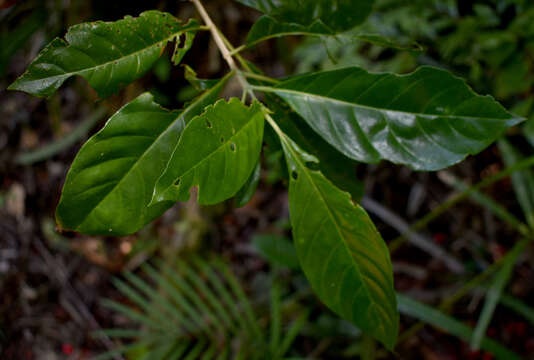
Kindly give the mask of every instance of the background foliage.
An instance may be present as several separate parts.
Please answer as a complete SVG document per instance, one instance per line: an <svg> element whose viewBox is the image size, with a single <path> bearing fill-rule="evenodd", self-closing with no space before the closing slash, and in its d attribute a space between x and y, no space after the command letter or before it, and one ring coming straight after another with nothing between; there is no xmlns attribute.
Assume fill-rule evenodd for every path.
<svg viewBox="0 0 534 360"><path fill-rule="evenodd" d="M212 248L230 262L254 304L266 304L273 278L278 278L283 292L295 293L297 298L281 303L282 321L270 313L277 309L260 312L260 327L277 320L290 323L303 309L311 314L290 351L291 355L312 358L356 357L372 348L352 325L339 320L318 304L299 271L280 266L294 267L294 260L271 256L277 253L292 254L283 241L289 233L284 188L279 182L285 172L281 151L273 146L263 155L267 168L260 176L259 192L247 207L231 211L229 204L200 210L193 202L171 210L163 219L134 237L106 239L65 234L60 236L49 225L64 174L83 138L104 121L101 106L110 114L148 87L158 103L177 109L199 91L182 80L182 72L171 68L169 60L160 60L152 72L111 99L99 102L83 80L73 79L48 102L2 91L2 137L1 141L2 211L2 309L2 350L7 358L38 357L44 353L63 358L92 355L116 346L104 337L91 337L89 331L137 324L102 307L99 298L110 297L129 306L139 307L131 296L121 296L105 281L126 269L134 271L155 253L170 260L188 248L203 256ZM532 351L532 311L527 305L532 298L532 268L528 260L531 250L518 240L529 237L533 214L532 175L528 169L471 194L471 200L452 208L407 242L391 241L430 211L432 215L456 192L498 173L506 166L514 166L532 154L532 121L506 134L509 139L458 166L434 176L384 164L371 166L353 165L355 175L366 180L364 202L393 251L397 290L409 297L398 298L402 314L401 341L396 351L406 358L436 357L467 358L510 357L510 350L526 358ZM406 73L421 64L439 66L466 78L477 92L491 94L519 115L532 118L532 57L534 49L533 5L526 1L378 1L372 17L362 26L370 32L375 30L400 42L415 41L424 48L424 52L394 50L364 43L349 46L340 40L318 38L275 39L247 54L267 73L276 76L359 64L370 69ZM116 20L127 14L135 15L147 9L144 2L73 2L24 2L2 12L2 45L3 89L20 73L40 48L55 36L62 36L68 26L93 19ZM257 13L230 2L207 2L218 22L234 44L245 42L246 30ZM206 37L199 36L197 45L185 59L203 77L218 78L225 70ZM194 13L188 4L162 1L155 6L186 19ZM444 330L449 336L428 327L414 331L414 316ZM66 143L61 141L81 128L76 137ZM485 285L493 295L484 302ZM261 240L250 241L256 232ZM377 356L392 356L379 350ZM482 346L482 352L470 350Z"/></svg>

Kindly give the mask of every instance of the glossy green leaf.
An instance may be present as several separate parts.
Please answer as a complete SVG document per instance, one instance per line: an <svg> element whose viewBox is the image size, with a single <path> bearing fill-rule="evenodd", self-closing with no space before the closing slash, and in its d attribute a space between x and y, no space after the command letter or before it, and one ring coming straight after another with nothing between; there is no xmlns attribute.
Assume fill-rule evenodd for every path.
<svg viewBox="0 0 534 360"><path fill-rule="evenodd" d="M90 234L122 235L133 233L158 216L175 203L168 201L149 206L155 183L165 168L171 154L171 150L175 147L186 124L195 116L201 113L206 106L214 102L226 81L227 76L219 84L190 104L183 111L169 111L154 103L152 95L145 93L124 107L111 117L104 128L87 142L78 153L67 176L56 214L58 224L63 228Z"/></svg>
<svg viewBox="0 0 534 360"><path fill-rule="evenodd" d="M394 347L398 331L399 321L393 282L392 268L387 247L364 209L352 202L349 194L338 189L318 171L313 169L316 159L301 150L286 136L281 139L290 172L289 205L293 236L301 267L318 297L333 311L356 324L360 329L380 341L390 350Z"/></svg>
<svg viewBox="0 0 534 360"><path fill-rule="evenodd" d="M284 133L290 137L301 149L317 158L319 161L318 166L320 171L337 187L344 191L348 191L354 201L358 201L362 198L364 191L364 184L356 178L356 167L358 163L342 154L315 133L301 117L290 109L287 105L278 103L267 99L267 103L270 109L274 111L273 116Z"/></svg>
<svg viewBox="0 0 534 360"><path fill-rule="evenodd" d="M116 22L102 22L84 23L71 27L65 36L65 40L57 38L44 48L36 59L29 65L28 70L11 85L8 89L24 91L37 96L50 96L71 76L78 75L85 78L101 97L106 97L116 92L123 86L137 79L147 72L162 54L168 41L178 40L173 58L175 64L179 61L191 45L195 31L199 29L199 24L193 20L184 25L172 15L156 11L148 11L135 18L128 16ZM179 47L180 39L182 35L186 36L183 47Z"/></svg>
<svg viewBox="0 0 534 360"><path fill-rule="evenodd" d="M203 114L192 120L185 130L177 146L174 151L166 169L156 184L153 197L152 203L163 201L186 201L189 197L189 191L192 186L198 186L198 202L203 205L214 204L225 200L235 195L248 179L258 161L262 143L264 122L260 104L256 102L249 107L245 106L237 98L233 98L228 102L221 100L214 105L207 108Z"/></svg>
<svg viewBox="0 0 534 360"><path fill-rule="evenodd" d="M260 11L281 22L293 24L297 24L319 29L327 29L332 32L342 32L351 29L365 21L371 12L374 4L374 0L275 0L236 0L245 5L255 8Z"/></svg>
<svg viewBox="0 0 534 360"><path fill-rule="evenodd" d="M251 29L247 37L246 46L250 46L255 44L275 37L292 36L330 36L334 37L341 42L348 42L361 41L366 42L380 46L401 49L406 49L421 50L420 46L415 43L402 44L379 34L368 33L359 29L349 32L345 32L340 34L322 23L323 22L315 22L310 25L303 25L296 23L281 22L269 15L264 15L258 19Z"/></svg>
<svg viewBox="0 0 534 360"><path fill-rule="evenodd" d="M409 166L417 170L436 170L458 163L469 154L476 154L493 142L507 128L523 120L509 113L491 97L477 95L460 79L443 70L425 66L411 74L401 76L388 73L370 73L360 67L353 67L293 77L288 79L276 87L255 87L259 90L275 93L287 101L292 108L302 116L311 127L329 143L348 157L362 162L375 163L382 159Z"/></svg>

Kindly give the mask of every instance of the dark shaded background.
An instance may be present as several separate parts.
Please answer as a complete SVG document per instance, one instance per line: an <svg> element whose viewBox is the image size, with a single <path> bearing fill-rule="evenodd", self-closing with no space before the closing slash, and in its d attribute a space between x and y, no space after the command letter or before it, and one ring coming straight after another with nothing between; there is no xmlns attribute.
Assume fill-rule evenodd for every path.
<svg viewBox="0 0 534 360"><path fill-rule="evenodd" d="M183 68L173 68L163 59L154 70L110 99L100 100L81 78L71 79L50 99L40 99L4 89L19 76L44 45L56 36L63 36L69 26L85 21L114 20L153 8L170 12L183 19L196 15L190 3L183 1L51 1L17 1L0 3L0 60L0 338L2 359L86 359L114 346L110 341L90 336L93 330L127 325L127 320L100 305L101 298L121 299L109 280L124 270L133 270L153 256L176 257L185 252L218 253L230 262L253 296L262 297L262 291L252 287L255 278L272 272L272 266L249 244L253 234L270 233L289 235L287 200L283 165L275 153L264 157L264 168L259 190L249 205L236 210L231 201L210 208L200 208L193 202L178 205L140 233L126 238L98 238L55 231L54 211L67 170L83 141L105 124L105 115L73 145L64 147L56 155L21 166L19 156L57 142L85 122L102 106L109 115L147 89L155 94L162 106L177 108L196 94L183 78ZM534 80L534 25L533 7L528 1L410 1L380 0L366 27L401 41L416 40L425 48L423 52L397 51L360 43L349 46L328 41L293 38L272 40L244 54L270 76L279 77L295 73L357 64L373 70L408 72L421 64L440 66L468 79L469 84L482 94L491 94L508 107L528 118L532 112L532 84ZM429 304L436 304L499 258L521 237L498 219L488 209L467 200L449 210L421 232L426 240L445 253L441 259L406 243L393 254L397 290ZM361 165L354 169L355 178L364 181L368 207L371 199L382 205L377 209L369 209L387 243L399 235L387 210L398 215L403 224L412 224L449 198L456 191L442 180L451 173L471 185L505 168L496 145L443 173L420 173L386 163L371 166ZM312 295L301 301L311 312L309 322L294 346L294 354L323 359L356 358L347 350L360 340L353 328L331 315ZM471 351L468 344L428 326L396 347L400 359L492 359L489 353ZM528 320L502 307L498 307L487 334L528 359L534 354L534 327ZM231 1L205 1L209 13L234 45L241 44L258 13ZM201 77L219 78L227 69L207 33L201 33L183 62L194 68ZM517 264L507 292L530 305L534 299L534 275L530 248ZM520 218L524 217L508 178L487 188L484 192ZM462 298L451 311L455 318L474 326L484 298L478 291ZM527 155L533 153L518 127L506 135ZM511 35L510 25L525 16L525 26ZM289 294L296 274L284 271ZM401 332L415 323L414 319L402 318ZM224 94L240 96L240 90L231 84ZM395 357L382 351L383 357Z"/></svg>

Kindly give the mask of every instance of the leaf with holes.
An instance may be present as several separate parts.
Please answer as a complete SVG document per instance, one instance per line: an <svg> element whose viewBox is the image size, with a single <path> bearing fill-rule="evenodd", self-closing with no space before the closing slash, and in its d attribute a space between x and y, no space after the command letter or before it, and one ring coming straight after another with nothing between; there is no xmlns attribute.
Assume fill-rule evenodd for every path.
<svg viewBox="0 0 534 360"><path fill-rule="evenodd" d="M185 126L195 116L201 113L206 106L214 102L226 82L228 77L194 101L181 111L169 111L154 103L152 95L145 93L124 107L111 117L104 128L87 142L78 153L67 176L56 215L60 227L90 234L124 235L135 232L169 208L174 202L168 201L148 206L151 199L155 183L165 168Z"/></svg>
<svg viewBox="0 0 534 360"><path fill-rule="evenodd" d="M284 135L281 139L290 172L290 185L289 192L290 216L294 241L301 266L312 287L319 297L328 307L341 316L353 322L363 331L371 335L392 351L396 341L399 319L394 293L392 268L387 247L364 209L352 202L349 194L338 189L318 171L311 169L317 165L315 158L299 149L297 145Z"/></svg>
<svg viewBox="0 0 534 360"><path fill-rule="evenodd" d="M24 91L37 96L50 96L71 76L78 75L85 78L101 97L107 97L118 91L123 86L137 79L147 72L161 55L167 43L176 39L177 43L173 57L174 64L178 63L192 44L194 35L200 26L194 19L184 25L172 15L156 11L148 11L135 18L128 16L116 22L102 22L84 23L71 27L67 33L64 40L57 38L50 43L29 66L27 71L12 84L8 89ZM181 36L185 36L184 44L181 48L178 44Z"/></svg>
<svg viewBox="0 0 534 360"><path fill-rule="evenodd" d="M319 170L337 187L344 191L348 191L354 201L358 201L362 198L364 191L364 184L356 178L356 169L358 162L348 158L334 148L313 131L303 119L285 104L280 104L282 101L274 96L266 96L266 102L270 109L274 111L273 116L277 123L286 135L290 137L301 149L317 158L319 162L318 165Z"/></svg>
<svg viewBox="0 0 534 360"><path fill-rule="evenodd" d="M245 106L237 98L233 98L228 102L221 100L214 105L208 107L204 113L192 120L185 130L173 154L165 171L156 184L152 203L163 201L186 201L189 197L189 191L192 186L198 186L198 203L203 204L214 204L225 200L235 195L247 181L257 163L262 145L264 121L260 103L255 102L249 107Z"/></svg>
<svg viewBox="0 0 534 360"><path fill-rule="evenodd" d="M458 163L468 155L478 153L499 137L505 129L523 120L508 112L491 97L477 95L460 79L443 70L424 66L411 74L401 76L388 73L370 73L360 67L354 67L293 77L288 79L276 87L256 87L261 90L274 93L286 100L292 108L300 114L313 129L329 143L348 157L362 162L375 163L382 159L409 166L417 170L437 170Z"/></svg>

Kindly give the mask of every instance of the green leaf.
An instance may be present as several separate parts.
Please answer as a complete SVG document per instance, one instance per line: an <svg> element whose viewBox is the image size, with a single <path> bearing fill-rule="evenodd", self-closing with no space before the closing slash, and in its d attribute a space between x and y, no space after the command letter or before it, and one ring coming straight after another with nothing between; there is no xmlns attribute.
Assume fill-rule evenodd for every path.
<svg viewBox="0 0 534 360"><path fill-rule="evenodd" d="M284 133L290 137L301 149L319 159L319 170L337 187L344 191L348 191L354 201L358 201L362 198L364 191L364 184L356 178L356 167L358 163L342 154L329 144L313 131L303 119L284 104L280 104L267 98L267 103L270 109L274 111L273 117Z"/></svg>
<svg viewBox="0 0 534 360"><path fill-rule="evenodd" d="M135 232L169 208L175 202L165 202L149 206L155 184L171 156L170 152L176 145L184 127L193 117L201 113L206 106L214 102L226 82L227 76L216 86L180 111L169 111L154 103L152 95L145 93L124 107L111 117L104 128L87 142L78 153L67 176L56 214L57 221L60 227L90 234L124 235Z"/></svg>
<svg viewBox="0 0 534 360"><path fill-rule="evenodd" d="M9 87L10 90L19 90L38 96L50 96L71 76L78 75L85 78L101 97L107 97L116 92L123 86L139 78L149 70L161 55L167 43L176 39L177 43L173 58L175 64L179 61L191 45L195 31L199 30L199 25L194 19L184 25L170 14L157 11L142 12L136 19L129 16L115 22L102 22L84 23L71 27L65 36L65 40L57 38L44 48L36 59L29 65L28 70ZM186 38L182 49L178 46L180 37L185 34Z"/></svg>
<svg viewBox="0 0 534 360"><path fill-rule="evenodd" d="M291 241L286 236L268 235L255 235L252 240L252 244L258 251L269 263L287 267L294 270L300 269L299 263L295 247Z"/></svg>
<svg viewBox="0 0 534 360"><path fill-rule="evenodd" d="M380 341L391 351L394 347L398 331L399 321L393 282L392 268L387 247L364 209L352 202L348 193L339 190L318 171L307 166L316 166L316 159L299 149L297 145L284 135L281 139L290 172L289 204L293 236L301 266L312 287L322 301L333 311L356 324L363 331Z"/></svg>
<svg viewBox="0 0 534 360"><path fill-rule="evenodd" d="M185 130L177 146L174 151L166 169L156 184L153 197L152 204L162 201L186 201L189 197L189 191L192 186L198 186L198 202L203 205L214 204L225 200L235 195L248 179L258 161L262 143L264 122L260 104L256 102L249 107L245 106L237 98L233 98L228 102L221 100L214 105L207 107L204 113L192 120Z"/></svg>
<svg viewBox="0 0 534 360"><path fill-rule="evenodd" d="M259 184L261 173L261 163L258 158L258 161L253 171L246 182L243 186L238 192L235 197L237 207L242 207L246 205L250 201L254 195Z"/></svg>
<svg viewBox="0 0 534 360"><path fill-rule="evenodd" d="M251 29L247 37L246 42L247 47L266 40L277 37L290 36L329 36L334 37L341 42L348 42L361 41L380 46L408 50L406 49L421 50L421 47L417 43L400 44L391 39L378 34L370 33L356 29L353 31L340 34L322 23L323 22L315 22L310 25L303 25L296 23L288 23L279 21L268 15L264 15L258 19Z"/></svg>
<svg viewBox="0 0 534 360"><path fill-rule="evenodd" d="M512 184L518 201L524 214L527 223L531 229L534 229L534 174L531 169L525 169L525 170L511 174ZM507 140L503 139L498 142L499 148L506 166L511 166L525 159L524 156L512 145Z"/></svg>
<svg viewBox="0 0 534 360"><path fill-rule="evenodd" d="M399 306L399 310L403 315L407 315L429 324L439 329L441 329L466 341L470 341L473 335L473 330L468 326L434 308L416 301L406 296L398 294L397 299ZM480 344L482 349L491 353L499 360L520 360L519 356L496 342L484 336Z"/></svg>
<svg viewBox="0 0 534 360"><path fill-rule="evenodd" d="M523 120L508 112L490 97L478 96L460 79L443 70L425 66L411 74L401 76L388 73L370 73L360 67L353 67L293 77L286 80L276 87L256 86L258 90L275 93L287 101L292 108L303 117L310 126L329 143L348 157L362 162L375 163L382 159L409 166L417 170L436 170L458 163L469 154L476 154L493 142L505 129Z"/></svg>
<svg viewBox="0 0 534 360"><path fill-rule="evenodd" d="M317 0L313 1L307 0L236 0L243 4L254 8L270 16L274 19L285 23L296 24L324 30L327 29L332 32L342 32L351 29L365 21L371 12L374 4L374 0Z"/></svg>

